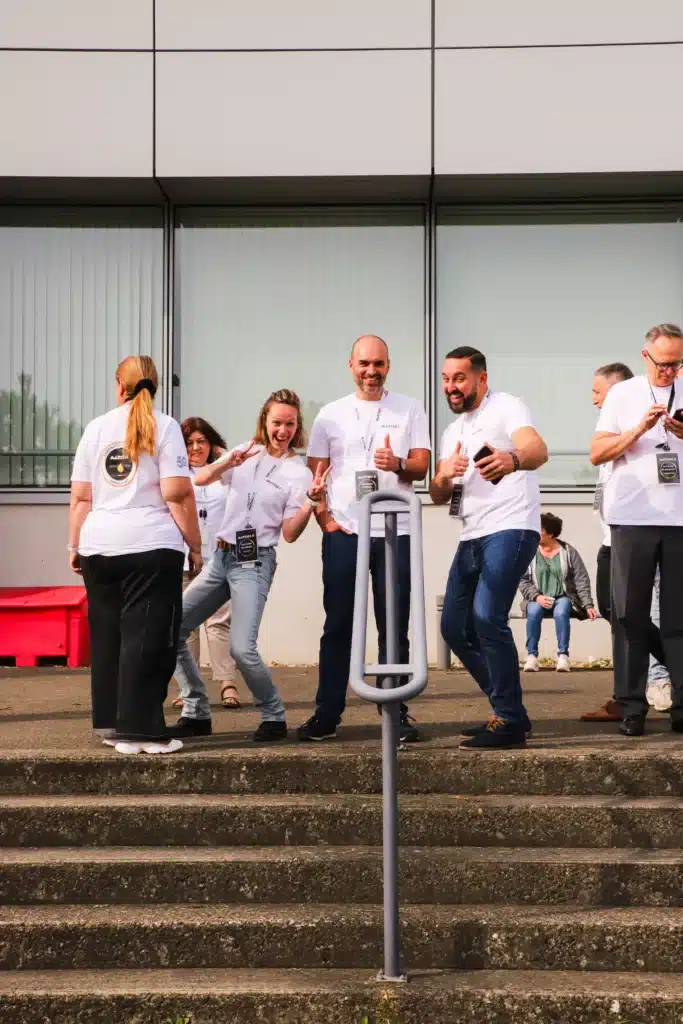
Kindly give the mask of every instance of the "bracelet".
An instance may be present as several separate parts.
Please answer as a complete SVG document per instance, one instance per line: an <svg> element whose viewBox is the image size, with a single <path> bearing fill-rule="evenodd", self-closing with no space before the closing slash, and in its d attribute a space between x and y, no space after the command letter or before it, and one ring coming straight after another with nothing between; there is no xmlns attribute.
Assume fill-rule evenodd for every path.
<svg viewBox="0 0 683 1024"><path fill-rule="evenodd" d="M520 461L515 451L511 451L510 453L513 460L514 467L513 472L517 472L520 471Z"/></svg>
<svg viewBox="0 0 683 1024"><path fill-rule="evenodd" d="M78 546L73 546L69 544L68 543L67 548L68 553L78 553L79 549Z"/></svg>
<svg viewBox="0 0 683 1024"><path fill-rule="evenodd" d="M320 499L317 500L311 497L308 491L306 495L307 500L312 507L315 508L319 507L321 503Z"/></svg>

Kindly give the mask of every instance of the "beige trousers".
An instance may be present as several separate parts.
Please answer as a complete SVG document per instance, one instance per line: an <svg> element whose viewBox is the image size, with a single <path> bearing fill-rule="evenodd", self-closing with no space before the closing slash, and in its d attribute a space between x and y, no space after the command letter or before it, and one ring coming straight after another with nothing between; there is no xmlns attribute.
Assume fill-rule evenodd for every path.
<svg viewBox="0 0 683 1024"><path fill-rule="evenodd" d="M235 662L230 652L230 637L231 605L229 601L210 617L197 629L192 632L187 642L191 653L197 665L200 666L200 630L204 631L207 643L210 664L214 681L234 682L236 678L236 667ZM183 573L183 590L193 581L188 573Z"/></svg>

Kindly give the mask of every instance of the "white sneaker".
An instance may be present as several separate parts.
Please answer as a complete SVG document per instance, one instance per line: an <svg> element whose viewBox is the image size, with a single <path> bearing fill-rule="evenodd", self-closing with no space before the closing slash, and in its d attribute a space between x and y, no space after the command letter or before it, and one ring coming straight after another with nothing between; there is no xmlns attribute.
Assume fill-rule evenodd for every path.
<svg viewBox="0 0 683 1024"><path fill-rule="evenodd" d="M570 663L569 658L567 654L560 654L557 659L556 670L558 672L570 672Z"/></svg>
<svg viewBox="0 0 683 1024"><path fill-rule="evenodd" d="M534 655L528 655L524 663L523 670L525 672L538 672L539 670L538 657Z"/></svg>
<svg viewBox="0 0 683 1024"><path fill-rule="evenodd" d="M671 684L669 680L661 679L647 685L646 696L649 705L659 712L667 712L671 707L672 703L671 688Z"/></svg>
<svg viewBox="0 0 683 1024"><path fill-rule="evenodd" d="M116 748L117 745L119 741L115 739L110 739L106 738L102 740L103 744L104 745Z"/></svg>
<svg viewBox="0 0 683 1024"><path fill-rule="evenodd" d="M153 754L157 754L174 753L183 748L182 740L172 739L167 742L133 742L121 741L116 743L115 750L120 753L133 755L142 753Z"/></svg>

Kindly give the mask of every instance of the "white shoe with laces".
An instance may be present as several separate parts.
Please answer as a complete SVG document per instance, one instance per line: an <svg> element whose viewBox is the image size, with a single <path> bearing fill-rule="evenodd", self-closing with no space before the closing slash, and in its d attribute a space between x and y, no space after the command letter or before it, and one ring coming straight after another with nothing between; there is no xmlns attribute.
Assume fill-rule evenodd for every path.
<svg viewBox="0 0 683 1024"><path fill-rule="evenodd" d="M538 672L539 670L538 657L534 655L528 655L524 663L523 670L525 672Z"/></svg>
<svg viewBox="0 0 683 1024"><path fill-rule="evenodd" d="M670 709L672 704L671 685L670 681L665 679L660 679L648 684L646 691L646 697L649 705L659 712L666 712Z"/></svg>
<svg viewBox="0 0 683 1024"><path fill-rule="evenodd" d="M182 741L177 739L171 739L167 742L136 742L120 741L115 744L115 750L119 753L133 755L144 753L149 754L165 754L177 752L183 747Z"/></svg>
<svg viewBox="0 0 683 1024"><path fill-rule="evenodd" d="M556 670L558 672L569 672L571 671L569 658L567 654L560 654L557 659Z"/></svg>

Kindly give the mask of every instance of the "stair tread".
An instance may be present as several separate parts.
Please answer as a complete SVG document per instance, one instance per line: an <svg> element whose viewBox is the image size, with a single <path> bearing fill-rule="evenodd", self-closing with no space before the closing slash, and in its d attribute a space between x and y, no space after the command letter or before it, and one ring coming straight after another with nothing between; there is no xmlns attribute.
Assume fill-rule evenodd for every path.
<svg viewBox="0 0 683 1024"><path fill-rule="evenodd" d="M142 926L153 930L163 926L244 926L261 924L288 928L300 925L308 928L326 922L354 926L364 924L381 926L383 909L380 904L229 904L191 905L179 904L132 905L44 905L0 906L0 928L10 926L25 928L42 926L53 929L76 926L80 928L101 927ZM404 924L443 928L453 924L473 922L500 928L524 924L541 928L569 926L620 928L664 927L668 931L683 929L683 908L547 906L455 905L420 904L403 906L399 912Z"/></svg>
<svg viewBox="0 0 683 1024"><path fill-rule="evenodd" d="M29 866L75 864L151 864L275 862L361 860L382 860L382 848L377 846L297 846L227 847L197 846L150 847L146 846L104 847L3 847L0 860L0 868L11 865ZM675 865L683 863L683 849L538 847L421 847L401 846L398 851L401 858L414 857L433 862L437 860L497 863L508 864L512 861L545 864L632 864Z"/></svg>
<svg viewBox="0 0 683 1024"><path fill-rule="evenodd" d="M376 972L367 970L299 969L197 968L193 969L119 970L0 971L0 997L23 995L33 997L143 995L177 996L183 999L238 994L305 994L382 992L382 986L375 984ZM663 1001L679 1002L683 996L683 979L679 974L614 972L526 971L423 971L411 973L410 991L416 988L447 994L460 991L497 992L508 994L588 995L609 998L658 998ZM404 991L392 988L392 993Z"/></svg>
<svg viewBox="0 0 683 1024"><path fill-rule="evenodd" d="M330 808L336 806L371 806L381 810L383 797L379 794L222 794L216 795L188 793L184 794L153 794L144 795L134 794L92 795L0 796L0 812L20 808L55 808L178 807L186 810L193 807L271 807ZM405 810L433 811L462 806L502 809L512 806L534 808L546 807L559 809L573 807L608 809L632 809L683 810L683 797L664 796L656 797L624 797L620 795L518 795L492 794L482 795L439 793L400 795L399 802Z"/></svg>

